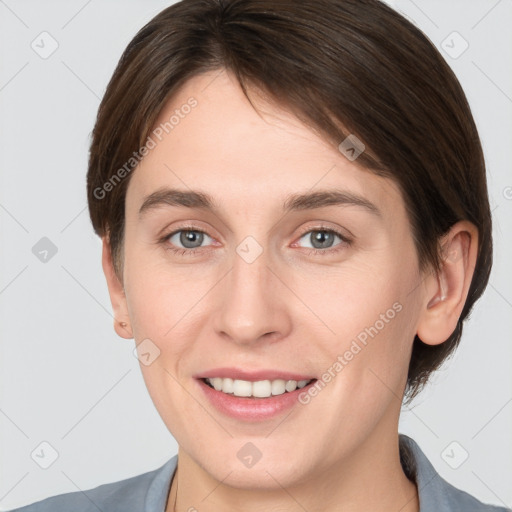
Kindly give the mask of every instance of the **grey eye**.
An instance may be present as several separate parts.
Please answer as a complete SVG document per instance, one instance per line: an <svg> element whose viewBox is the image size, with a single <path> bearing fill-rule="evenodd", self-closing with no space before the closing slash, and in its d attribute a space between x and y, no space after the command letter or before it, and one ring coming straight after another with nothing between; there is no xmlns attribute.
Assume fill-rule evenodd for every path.
<svg viewBox="0 0 512 512"><path fill-rule="evenodd" d="M205 238L205 236L209 238L211 237L200 231L194 230L181 230L176 232L169 237L169 241L174 245L187 249L192 249L200 247Z"/></svg>
<svg viewBox="0 0 512 512"><path fill-rule="evenodd" d="M341 237L332 231L326 230L312 230L302 236L301 239L306 238L307 241L308 239L313 246L310 248L319 249L331 248L334 240L337 237L342 241Z"/></svg>

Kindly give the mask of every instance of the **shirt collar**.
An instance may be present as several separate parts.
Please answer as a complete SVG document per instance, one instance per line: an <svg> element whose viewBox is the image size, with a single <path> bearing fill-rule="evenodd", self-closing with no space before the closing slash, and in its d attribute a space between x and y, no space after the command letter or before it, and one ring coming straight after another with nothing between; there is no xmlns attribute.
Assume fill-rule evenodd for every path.
<svg viewBox="0 0 512 512"><path fill-rule="evenodd" d="M446 502L446 486L448 485L439 475L433 466L415 441L411 438L401 433L399 436L400 458L404 471L410 480L414 481L417 487L419 500L420 512L440 512L448 510Z"/></svg>
<svg viewBox="0 0 512 512"><path fill-rule="evenodd" d="M172 479L176 469L178 457L176 454L155 472L155 476L151 482L146 495L145 501L144 512L165 512L166 505Z"/></svg>
<svg viewBox="0 0 512 512"><path fill-rule="evenodd" d="M453 492L462 493L455 489L443 479L439 475L418 445L413 439L403 434L399 434L399 440L400 460L405 473L416 485L418 489L420 512L442 512L452 510L450 497ZM164 512L171 483L177 464L178 456L175 455L156 471L148 489L145 500L145 512Z"/></svg>

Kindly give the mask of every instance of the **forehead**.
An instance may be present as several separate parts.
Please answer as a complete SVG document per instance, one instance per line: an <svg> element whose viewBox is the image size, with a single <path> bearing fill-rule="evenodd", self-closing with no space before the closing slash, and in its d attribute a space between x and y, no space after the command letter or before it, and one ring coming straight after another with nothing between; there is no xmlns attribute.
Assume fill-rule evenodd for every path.
<svg viewBox="0 0 512 512"><path fill-rule="evenodd" d="M404 207L399 189L391 180L380 177L348 160L337 148L300 121L292 113L265 99L257 89L250 89L250 96L257 109L248 102L235 78L227 71L215 71L193 77L170 99L162 110L151 135L155 145L142 160L131 178L126 201L139 208L146 196L164 186L173 188L203 190L219 200L221 205L227 207L231 199L238 205L253 205L260 210L266 206L281 205L287 196L317 189L337 188L366 197L384 211Z"/></svg>

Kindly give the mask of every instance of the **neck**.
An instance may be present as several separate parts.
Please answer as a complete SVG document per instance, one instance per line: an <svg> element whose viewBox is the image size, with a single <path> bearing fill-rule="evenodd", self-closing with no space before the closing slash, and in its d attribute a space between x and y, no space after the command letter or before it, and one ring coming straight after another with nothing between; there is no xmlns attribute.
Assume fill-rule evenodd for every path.
<svg viewBox="0 0 512 512"><path fill-rule="evenodd" d="M332 512L342 510L346 512L358 512L369 510L376 512L386 512L400 510L400 512L419 512L417 486L407 478L401 466L397 434L389 443L385 444L380 440L368 439L346 458L334 465L315 472L294 485L286 488L280 486L278 481L269 475L269 486L262 489L240 489L213 478L180 448L178 456L178 467L172 482L167 505L166 512L243 512L281 511L292 512Z"/></svg>

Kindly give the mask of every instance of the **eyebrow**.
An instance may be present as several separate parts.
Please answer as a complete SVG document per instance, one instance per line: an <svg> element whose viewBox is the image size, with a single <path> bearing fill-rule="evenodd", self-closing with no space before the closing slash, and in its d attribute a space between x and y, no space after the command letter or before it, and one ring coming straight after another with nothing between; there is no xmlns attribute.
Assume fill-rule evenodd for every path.
<svg viewBox="0 0 512 512"><path fill-rule="evenodd" d="M301 211L331 206L342 206L349 205L362 207L370 213L380 217L381 213L377 206L362 196L346 191L334 189L329 189L299 194L292 194L288 196L283 204L283 211L287 213L293 211ZM139 219L151 210L166 206L174 206L213 211L220 209L218 203L209 195L200 191L162 188L146 196L139 210Z"/></svg>

